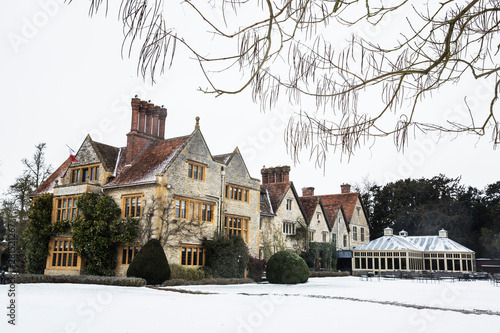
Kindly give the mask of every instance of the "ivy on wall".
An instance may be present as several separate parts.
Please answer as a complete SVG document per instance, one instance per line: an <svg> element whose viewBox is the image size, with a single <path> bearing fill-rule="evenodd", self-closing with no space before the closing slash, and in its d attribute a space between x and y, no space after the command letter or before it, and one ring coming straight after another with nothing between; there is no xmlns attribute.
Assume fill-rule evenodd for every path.
<svg viewBox="0 0 500 333"><path fill-rule="evenodd" d="M118 243L133 243L137 236L138 220L130 217L123 219L118 219L120 215L121 211L113 198L107 195L98 195L94 193L85 193L78 198L77 205L80 213L80 217L71 223L72 227L72 237L75 250L85 262L84 273L92 275L105 275L109 276L114 275L114 269L116 266L116 251Z"/></svg>
<svg viewBox="0 0 500 333"><path fill-rule="evenodd" d="M99 195L92 193L85 193L78 198L77 205L80 213L79 218L73 221L64 220L51 223L53 200L52 194L45 194L38 197L33 201L29 214L29 222L25 231L25 239L27 263L27 272L33 274L43 274L49 252L50 237L58 234L71 234L76 251L85 262L84 273L94 275L114 275L114 269L116 265L116 248L119 243L133 243L137 237L138 225L138 220L130 217L123 219L119 219L121 212L113 198L107 195Z"/></svg>

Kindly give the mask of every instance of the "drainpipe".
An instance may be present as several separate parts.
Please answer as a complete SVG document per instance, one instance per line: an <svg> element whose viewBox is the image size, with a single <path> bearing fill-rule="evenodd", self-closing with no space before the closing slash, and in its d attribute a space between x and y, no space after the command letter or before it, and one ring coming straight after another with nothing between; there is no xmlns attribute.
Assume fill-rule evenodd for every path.
<svg viewBox="0 0 500 333"><path fill-rule="evenodd" d="M219 199L219 211L218 216L219 214L217 230L220 235L222 232L222 207L224 198L225 186L225 171L224 166L221 166L220 175L221 173L221 189Z"/></svg>

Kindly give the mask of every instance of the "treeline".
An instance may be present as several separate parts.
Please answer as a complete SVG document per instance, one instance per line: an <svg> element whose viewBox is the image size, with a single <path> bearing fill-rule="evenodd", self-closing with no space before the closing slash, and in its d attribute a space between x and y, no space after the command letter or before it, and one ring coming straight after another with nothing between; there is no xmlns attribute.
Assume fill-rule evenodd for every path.
<svg viewBox="0 0 500 333"><path fill-rule="evenodd" d="M371 240L382 236L384 227L392 227L396 233L403 229L407 231L409 235L437 235L440 228L447 230L450 238L475 251L477 257L500 257L500 181L489 185L483 190L479 190L473 187L462 185L459 178L449 178L442 174L430 179L408 179L400 180L383 185L371 184L367 181L361 186L356 187L361 192L363 200L369 214L370 222Z"/></svg>
<svg viewBox="0 0 500 333"><path fill-rule="evenodd" d="M35 151L30 159L25 158L22 161L23 168L14 182L8 189L6 193L1 194L0 199L0 241L6 238L11 246L2 254L2 269L6 269L7 259L10 258L10 263L17 272L24 272L26 265L26 245L24 241L24 236L29 217L29 211L31 200L29 196L52 172L52 167L45 162L45 155L46 143L41 143L35 146Z"/></svg>

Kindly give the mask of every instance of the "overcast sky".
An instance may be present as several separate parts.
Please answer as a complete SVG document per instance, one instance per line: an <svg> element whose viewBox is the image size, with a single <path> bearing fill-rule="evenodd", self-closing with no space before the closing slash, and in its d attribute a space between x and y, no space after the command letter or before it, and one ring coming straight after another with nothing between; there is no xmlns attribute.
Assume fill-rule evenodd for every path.
<svg viewBox="0 0 500 333"><path fill-rule="evenodd" d="M260 178L260 169L264 166L290 165L292 169L290 176L299 192L302 187L313 186L318 194L339 193L341 183L360 184L365 177L380 184L402 178L432 177L441 173L451 177L461 176L463 184L481 188L499 180L500 150L493 150L489 137L481 138L467 136L438 138L434 135L412 139L404 154L397 151L391 138L377 140L374 145L365 147L349 160L334 154L329 155L325 171L316 167L304 152L300 164L294 165L292 159L287 155L283 135L290 114L299 109L283 104L263 114L247 93L236 96L223 96L218 98L198 92L197 88L204 83L195 63L176 58L173 70L167 71L154 86L137 77L135 53L129 60L121 57L122 30L116 15L88 17L88 1L74 1L69 6L54 0L5 1L0 13L1 87L0 91L2 126L0 133L0 193L4 193L22 170L21 158L31 158L36 143L47 142L46 161L56 169L68 156L67 144L77 151L87 134L97 141L116 146L124 146L130 126L130 100L134 95L167 108L166 138L190 134L194 128L196 116L200 116L201 130L213 155L227 153L239 147L253 177ZM429 107L437 113L455 117L464 117L463 111L455 106L463 101L454 94L459 90L472 92L476 103L486 103L482 87L474 82L465 83L442 91L444 98Z"/></svg>

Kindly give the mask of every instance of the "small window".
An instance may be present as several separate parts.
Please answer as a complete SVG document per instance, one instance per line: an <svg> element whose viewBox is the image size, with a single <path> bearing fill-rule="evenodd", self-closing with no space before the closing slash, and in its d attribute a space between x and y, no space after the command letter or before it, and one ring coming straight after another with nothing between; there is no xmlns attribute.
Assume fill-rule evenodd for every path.
<svg viewBox="0 0 500 333"><path fill-rule="evenodd" d="M295 233L295 224L294 222L290 222L284 221L283 224L283 234L288 235L294 235Z"/></svg>
<svg viewBox="0 0 500 333"><path fill-rule="evenodd" d="M343 247L346 248L347 246L347 235L343 235Z"/></svg>
<svg viewBox="0 0 500 333"><path fill-rule="evenodd" d="M67 238L63 239L55 239L50 242L54 243L49 247L49 254L52 258L48 262L49 265L53 267L69 268L78 266L78 254L74 251L74 247L71 238Z"/></svg>
<svg viewBox="0 0 500 333"><path fill-rule="evenodd" d="M357 231L357 227L355 226L353 226L353 240L356 241L357 241L357 234L358 236Z"/></svg>
<svg viewBox="0 0 500 333"><path fill-rule="evenodd" d="M136 194L132 195L127 195L122 197L122 217L139 217L141 216L142 206L142 194Z"/></svg>
<svg viewBox="0 0 500 333"><path fill-rule="evenodd" d="M200 245L181 245L181 255L180 261L182 266L189 266L196 267L203 266L205 262L205 248Z"/></svg>
<svg viewBox="0 0 500 333"><path fill-rule="evenodd" d="M125 244L126 245L121 245L119 249L119 253L121 254L121 260L118 262L122 265L129 265L132 261L137 253L139 252L140 248L141 247L137 244L133 245L129 245Z"/></svg>
<svg viewBox="0 0 500 333"><path fill-rule="evenodd" d="M328 232L322 232L322 242L326 243L328 240Z"/></svg>
<svg viewBox="0 0 500 333"><path fill-rule="evenodd" d="M234 200L245 202L249 202L250 195L249 190L242 187L235 186L231 185L226 185L226 192L225 197L229 199ZM263 201L263 198L261 193L261 201Z"/></svg>
<svg viewBox="0 0 500 333"><path fill-rule="evenodd" d="M205 180L205 167L204 165L192 162L188 162L188 178L203 181Z"/></svg>
<svg viewBox="0 0 500 333"><path fill-rule="evenodd" d="M286 210L290 210L288 211L292 210L292 199L287 199L286 202Z"/></svg>
<svg viewBox="0 0 500 333"><path fill-rule="evenodd" d="M94 166L89 166L74 168L71 169L70 174L70 183L92 182L96 182L99 181L99 168L101 168L97 165L92 165Z"/></svg>
<svg viewBox="0 0 500 333"><path fill-rule="evenodd" d="M362 226L360 229L360 241L363 242L365 241L365 230Z"/></svg>

